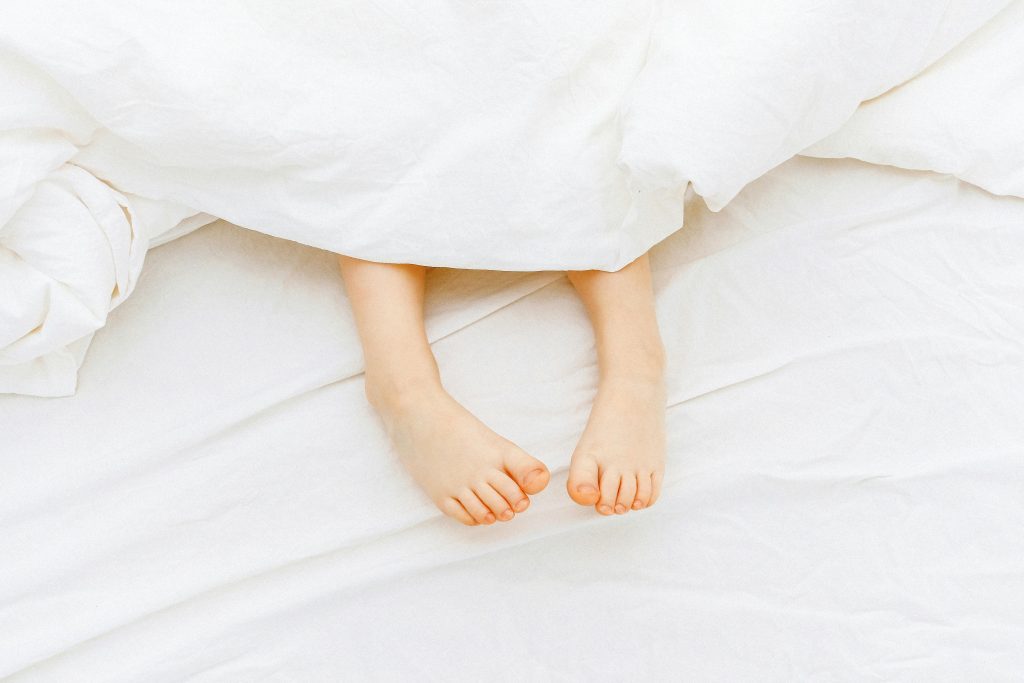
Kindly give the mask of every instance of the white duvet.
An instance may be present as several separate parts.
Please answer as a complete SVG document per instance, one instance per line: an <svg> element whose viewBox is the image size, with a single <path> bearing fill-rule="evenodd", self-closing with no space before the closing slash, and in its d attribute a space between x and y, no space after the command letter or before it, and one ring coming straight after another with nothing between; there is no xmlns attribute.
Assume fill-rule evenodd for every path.
<svg viewBox="0 0 1024 683"><path fill-rule="evenodd" d="M5 5L0 37L0 253L0 391L56 396L70 394L90 336L133 287L151 239L182 235L215 217L312 246L380 261L501 270L618 269L679 228L688 185L719 210L745 185L814 142L835 134L813 152L955 173L1001 192L1019 192L1020 107L1021 64L1012 58L1019 36L1020 3L1003 0L796 0L778 5L754 0L524 3L392 2L186 2L141 5L128 0L18 0ZM978 148L1003 150L995 163L934 161L867 141L861 131L883 97L842 128L860 104L943 64L943 56L982 27L958 74L986 71L993 86L970 100L984 111L1002 111L1001 137L968 137ZM941 141L943 149L958 149L959 133ZM916 130L949 130L923 121ZM893 141L907 141L906 122Z"/></svg>

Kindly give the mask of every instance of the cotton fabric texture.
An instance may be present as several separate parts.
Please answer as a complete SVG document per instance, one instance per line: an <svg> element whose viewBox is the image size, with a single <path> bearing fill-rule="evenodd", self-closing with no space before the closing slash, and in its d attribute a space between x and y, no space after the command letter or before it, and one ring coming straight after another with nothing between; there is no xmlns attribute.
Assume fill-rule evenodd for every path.
<svg viewBox="0 0 1024 683"><path fill-rule="evenodd" d="M71 394L91 336L134 288L147 250L218 218L311 246L372 260L492 270L618 269L681 227L686 192L693 191L719 211L746 185L801 151L956 174L996 193L1021 194L1020 60L1014 60L1021 4L998 0L811 1L766 4L755 0L525 3L380 2L183 2L170 6L118 1L18 0L6 4L0 41L0 264L0 391L55 397ZM950 106L935 106L946 92L967 92L966 80L973 89ZM968 125L990 111L989 126Z"/></svg>

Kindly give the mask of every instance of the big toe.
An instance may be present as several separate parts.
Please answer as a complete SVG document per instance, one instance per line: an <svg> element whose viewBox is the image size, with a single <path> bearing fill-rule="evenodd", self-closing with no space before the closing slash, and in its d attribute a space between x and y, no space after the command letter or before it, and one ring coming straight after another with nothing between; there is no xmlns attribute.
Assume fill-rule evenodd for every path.
<svg viewBox="0 0 1024 683"><path fill-rule="evenodd" d="M540 461L521 450L517 448L511 451L505 458L505 467L508 473L526 494L534 494L544 489L549 482L550 474L546 466Z"/></svg>
<svg viewBox="0 0 1024 683"><path fill-rule="evenodd" d="M574 455L571 462L567 486L568 493L573 500L579 504L589 506L595 505L600 497L598 482L598 466L596 461L588 457Z"/></svg>

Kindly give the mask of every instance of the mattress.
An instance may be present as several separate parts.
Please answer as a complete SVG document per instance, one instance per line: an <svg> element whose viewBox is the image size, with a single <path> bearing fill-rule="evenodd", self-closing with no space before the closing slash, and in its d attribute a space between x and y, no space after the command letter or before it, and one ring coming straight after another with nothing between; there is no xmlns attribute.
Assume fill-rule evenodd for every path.
<svg viewBox="0 0 1024 683"><path fill-rule="evenodd" d="M607 519L571 502L564 490L567 466L596 388L596 356L585 313L562 272L429 271L428 332L448 390L487 423L550 465L553 482L513 524L466 528L444 517L403 472L363 394L360 351L334 258L327 252L218 222L152 250L135 289L94 336L73 397L53 399L0 395L0 675L13 681L662 680L1015 680L1024 666L1024 470L1024 199L991 195L951 176L876 166L853 160L797 157L754 181L718 214L690 195L684 225L652 251L659 318L669 358L668 460L664 492L656 507Z"/></svg>

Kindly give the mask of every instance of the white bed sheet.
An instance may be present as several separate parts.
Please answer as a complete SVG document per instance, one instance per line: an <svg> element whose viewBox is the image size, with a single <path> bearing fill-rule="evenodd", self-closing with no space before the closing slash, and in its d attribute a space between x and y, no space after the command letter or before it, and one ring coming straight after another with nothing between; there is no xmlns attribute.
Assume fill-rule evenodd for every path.
<svg viewBox="0 0 1024 683"><path fill-rule="evenodd" d="M564 492L566 468L596 384L593 344L583 310L561 274L432 270L428 313L431 338L448 388L490 425L547 462L555 475L550 486L514 524L469 529L443 518L401 470L362 394L360 353L333 260L327 253L219 223L152 251L135 293L97 334L73 398L0 397L0 675L15 681L462 680L1014 680L1024 666L1024 420L1024 200L990 195L947 176L876 167L854 161L796 158L757 181L718 215L690 201L685 226L653 251L660 320L670 358L669 459L664 496L652 509L606 520L571 502Z"/></svg>

